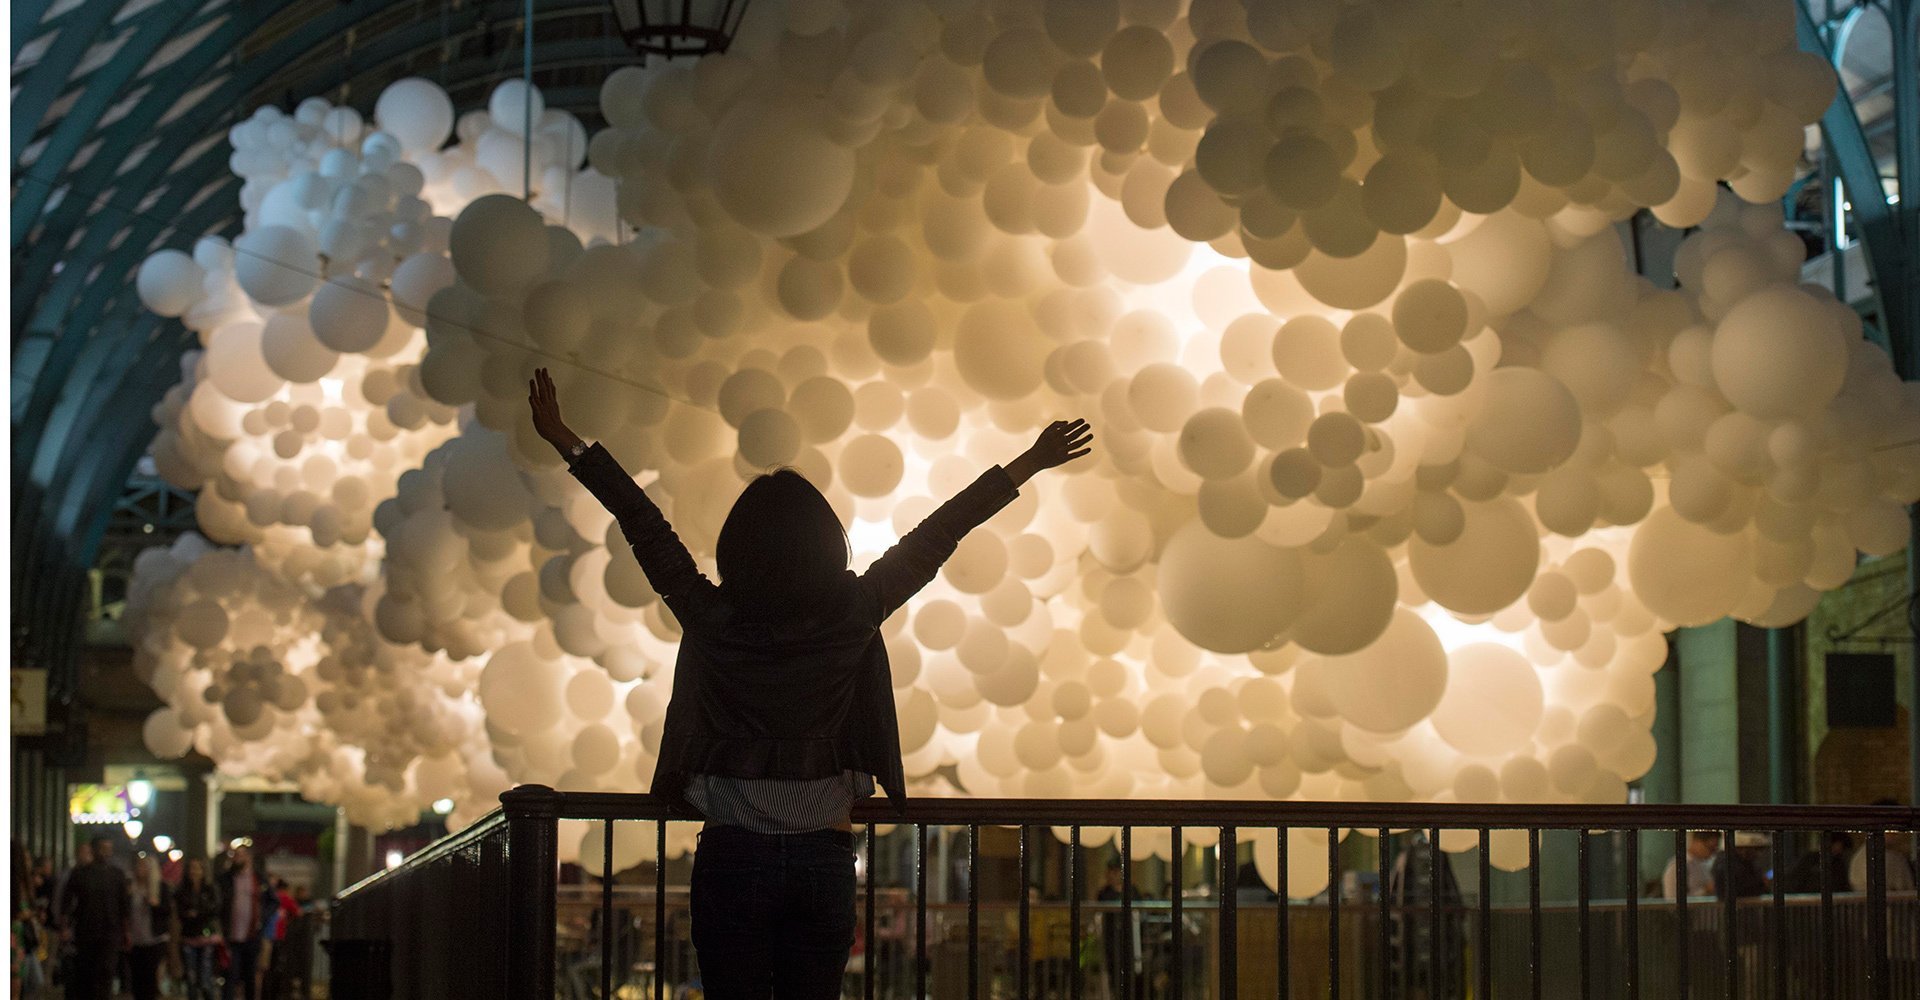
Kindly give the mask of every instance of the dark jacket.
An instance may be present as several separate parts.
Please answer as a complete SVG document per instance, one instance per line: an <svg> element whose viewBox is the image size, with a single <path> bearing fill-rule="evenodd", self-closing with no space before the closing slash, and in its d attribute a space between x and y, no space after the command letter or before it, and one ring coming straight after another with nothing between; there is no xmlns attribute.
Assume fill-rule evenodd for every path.
<svg viewBox="0 0 1920 1000"><path fill-rule="evenodd" d="M651 791L690 810L683 795L688 774L707 773L742 778L818 779L854 769L874 776L897 810L904 810L906 798L891 674L879 625L932 579L962 537L1019 495L1005 469L995 465L903 537L861 575L848 570L837 593L825 594L807 618L777 624L738 613L719 587L704 576L651 499L598 442L570 465L570 472L614 515L649 582L677 619L683 631Z"/></svg>
<svg viewBox="0 0 1920 1000"><path fill-rule="evenodd" d="M220 908L217 912L217 925L222 936L229 940L260 940L268 920L279 907L278 897L268 877L257 866L253 871L256 884L254 910L251 926L242 933L230 925L237 870L230 866L217 877Z"/></svg>
<svg viewBox="0 0 1920 1000"><path fill-rule="evenodd" d="M205 880L196 891L184 878L175 890L174 899L182 939L208 938L221 933L221 921L226 917L221 905L223 897L214 879Z"/></svg>
<svg viewBox="0 0 1920 1000"><path fill-rule="evenodd" d="M1754 862L1739 850L1722 850L1712 864L1712 876L1716 892L1722 895L1730 894L1736 897L1750 897L1764 894L1768 887L1764 876Z"/></svg>
<svg viewBox="0 0 1920 1000"><path fill-rule="evenodd" d="M1824 884L1829 891L1843 893L1852 891L1848 861L1846 854L1835 855L1829 851L1816 850L1808 852L1800 858L1787 878L1786 891L1796 893L1820 893Z"/></svg>
<svg viewBox="0 0 1920 1000"><path fill-rule="evenodd" d="M85 948L120 948L125 933L130 899L129 880L125 873L109 862L97 860L73 871L66 883L63 894L66 925L72 931L76 944Z"/></svg>

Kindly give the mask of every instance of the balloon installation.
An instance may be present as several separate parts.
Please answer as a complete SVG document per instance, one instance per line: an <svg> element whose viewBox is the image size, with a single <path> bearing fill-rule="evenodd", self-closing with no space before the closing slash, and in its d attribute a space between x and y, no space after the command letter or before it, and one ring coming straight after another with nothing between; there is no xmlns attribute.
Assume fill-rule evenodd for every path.
<svg viewBox="0 0 1920 1000"><path fill-rule="evenodd" d="M743 477L786 464L818 483L847 524L861 566L985 466L1009 458L1049 419L1086 414L1102 435L1094 457L1041 480L965 541L934 583L885 625L907 769L918 794L1617 803L1653 762L1654 681L1669 629L1732 618L1769 627L1797 622L1867 554L1901 550L1920 483L1920 400L1842 302L1798 278L1805 252L1777 208L1836 80L1823 59L1797 50L1787 7L1637 0L1585 6L1080 0L1028 4L798 0L751 16L728 54L610 73L595 136L515 81L461 117L434 84L404 79L380 96L373 120L311 100L289 117L265 107L231 131L247 219L242 237L154 255L138 276L143 300L202 334L159 418L159 468L199 494L206 536L242 554L185 543L141 561L140 665L167 703L146 725L156 753L200 749L227 770L287 778L365 822L403 823L443 796L468 823L512 782L638 792L653 770L678 633L610 520L531 430L524 391L532 366L551 367L572 424L635 470L704 566ZM1669 283L1636 275L1616 226L1642 209L1685 229ZM1286 861L1297 896L1325 887L1325 833L1294 831ZM651 837L615 838L617 866L649 857ZM601 837L577 828L562 838L572 856L599 857ZM1274 832L1244 831L1272 885ZM1494 862L1524 866L1526 842L1495 837ZM1168 831L1140 829L1135 855L1168 854Z"/></svg>

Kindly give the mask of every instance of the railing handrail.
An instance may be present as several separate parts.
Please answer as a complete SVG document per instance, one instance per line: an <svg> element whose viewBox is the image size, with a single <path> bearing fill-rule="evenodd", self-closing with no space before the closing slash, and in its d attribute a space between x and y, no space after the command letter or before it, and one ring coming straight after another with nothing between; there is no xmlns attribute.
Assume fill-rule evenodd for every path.
<svg viewBox="0 0 1920 1000"><path fill-rule="evenodd" d="M378 883L431 863L490 835L498 828L505 828L506 816L503 808L496 808L462 830L437 840L406 858L396 867L376 871L335 894L335 902L346 899Z"/></svg>
<svg viewBox="0 0 1920 1000"><path fill-rule="evenodd" d="M1127 903L1082 897L1077 902L1084 914L1172 914L1173 900L1139 897ZM981 912L994 911L1018 912L1019 902L1016 898L982 899L971 905L967 900L928 900L924 905L926 912L967 912L972 905ZM583 901L599 906L603 892L600 886L560 886L557 897L575 907ZM1186 896L1182 899L1182 912L1215 912L1225 905L1219 895ZM1620 896L1593 896L1587 903L1591 913L1625 912L1630 901ZM1784 893L1781 903L1788 909L1817 908L1824 904L1821 893ZM1288 898L1289 912L1312 913L1327 911L1323 890L1313 898ZM1643 913L1680 910L1677 899L1642 897L1631 902ZM1028 901L1030 912L1068 912L1075 900L1062 897ZM1872 903L1865 889L1831 893L1835 905L1865 908ZM1743 912L1771 910L1774 898L1770 894L1735 898L1736 908ZM648 900L654 897L649 886L617 886L613 897L624 900ZM1465 915L1481 911L1477 901L1441 902L1436 909L1449 915ZM1237 898L1233 907L1240 912L1276 910L1279 900L1275 898L1252 901ZM1428 913L1436 908L1429 900L1388 903L1389 912ZM1688 907L1698 910L1721 912L1724 901L1712 894L1689 897ZM1351 897L1345 901L1350 916L1361 917L1379 912L1378 898L1370 893L1364 905L1356 908ZM1541 913L1577 913L1578 901L1543 900L1539 908ZM1486 912L1510 914L1531 912L1530 903L1491 903ZM1889 902L1920 902L1920 892L1910 890L1885 892ZM888 910L910 910L920 905L910 897L900 897L883 905ZM669 890L669 898L688 897L686 889Z"/></svg>
<svg viewBox="0 0 1920 1000"><path fill-rule="evenodd" d="M1920 830L1920 809L1899 806L1738 804L1636 804L1390 803L1386 802L1146 799L1042 799L921 796L909 799L902 812L884 799L864 799L854 804L851 819L856 824L1247 827L1284 826L1299 828L1654 830L1692 829L1769 831L1882 830ZM555 792L559 818L580 820L699 821L703 817L648 793Z"/></svg>

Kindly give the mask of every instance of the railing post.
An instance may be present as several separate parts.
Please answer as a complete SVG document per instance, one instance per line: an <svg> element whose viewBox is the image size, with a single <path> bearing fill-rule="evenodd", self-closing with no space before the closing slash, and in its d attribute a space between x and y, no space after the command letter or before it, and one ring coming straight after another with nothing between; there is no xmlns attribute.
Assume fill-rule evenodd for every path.
<svg viewBox="0 0 1920 1000"><path fill-rule="evenodd" d="M1866 899L1867 995L1875 1000L1890 1000L1892 994L1889 949L1885 831L1876 829L1867 832L1865 845L1867 874Z"/></svg>
<svg viewBox="0 0 1920 1000"><path fill-rule="evenodd" d="M1390 894L1391 864L1390 850L1391 830L1383 827L1376 830L1377 926L1377 995L1384 998L1394 995L1393 985L1395 966L1392 942L1392 919ZM1403 963L1402 968L1411 968Z"/></svg>
<svg viewBox="0 0 1920 1000"><path fill-rule="evenodd" d="M1288 826L1282 825L1276 828L1277 913L1276 960L1278 975L1277 1000L1291 1000L1290 903Z"/></svg>
<svg viewBox="0 0 1920 1000"><path fill-rule="evenodd" d="M1237 996L1237 913L1238 891L1237 830L1232 826L1222 826L1216 850L1219 865L1216 922L1220 952L1218 996L1225 1000L1234 1000Z"/></svg>
<svg viewBox="0 0 1920 1000"><path fill-rule="evenodd" d="M1626 840L1627 859L1625 864L1630 878L1625 895L1626 911L1626 971L1625 976L1626 1000L1640 1000L1639 921L1640 873L1640 830L1632 830Z"/></svg>
<svg viewBox="0 0 1920 1000"><path fill-rule="evenodd" d="M1340 947L1341 876L1342 872L1339 854L1340 840L1338 828L1328 828L1328 867L1328 975L1330 1000L1338 1000L1343 996L1340 985L1341 958Z"/></svg>
<svg viewBox="0 0 1920 1000"><path fill-rule="evenodd" d="M926 997L926 978L930 961L927 948L927 868L926 861L928 837L928 823L915 823L915 996Z"/></svg>
<svg viewBox="0 0 1920 1000"><path fill-rule="evenodd" d="M655 925L654 992L655 1000L664 1000L664 988L666 973L665 944L666 914L666 872L667 854L666 819L661 819L656 822L655 892Z"/></svg>
<svg viewBox="0 0 1920 1000"><path fill-rule="evenodd" d="M1171 903L1173 959L1171 994L1172 1000L1184 1000L1185 980L1185 944L1183 902L1184 898L1183 877L1185 847L1183 841L1182 828L1177 825L1171 828L1170 872L1171 876L1169 894Z"/></svg>
<svg viewBox="0 0 1920 1000"><path fill-rule="evenodd" d="M1030 846L1030 826L1023 821L1019 828L1019 845L1018 956L1017 997L1021 1000L1030 1000L1029 979L1032 964L1031 953L1029 866Z"/></svg>
<svg viewBox="0 0 1920 1000"><path fill-rule="evenodd" d="M1529 964L1531 1000L1541 1000L1543 993L1544 962L1543 957L1543 925L1541 903L1541 830L1537 827L1527 829L1529 858Z"/></svg>
<svg viewBox="0 0 1920 1000"><path fill-rule="evenodd" d="M1688 832L1684 829L1676 829L1674 834L1675 898L1674 910L1676 929L1676 996L1681 1000L1688 1000L1690 993L1690 941L1691 931L1688 913L1689 889L1687 843ZM1731 851L1732 845L1728 842L1723 849Z"/></svg>
<svg viewBox="0 0 1920 1000"><path fill-rule="evenodd" d="M1731 1000L1739 998L1740 957L1737 922L1738 893L1727 886L1715 885L1722 904L1722 918L1724 925L1725 996ZM1728 880L1734 879L1732 861L1737 831L1729 829L1723 832L1724 858L1728 859Z"/></svg>
<svg viewBox="0 0 1920 1000"><path fill-rule="evenodd" d="M508 823L508 897L511 902L507 919L509 938L506 993L507 1000L542 1000L554 996L557 856L557 822L562 794L545 785L522 785L500 794L502 807Z"/></svg>
<svg viewBox="0 0 1920 1000"><path fill-rule="evenodd" d="M978 869L979 865L978 844L980 827L978 823L969 825L968 862L968 975L967 1000L979 1000L979 902Z"/></svg>

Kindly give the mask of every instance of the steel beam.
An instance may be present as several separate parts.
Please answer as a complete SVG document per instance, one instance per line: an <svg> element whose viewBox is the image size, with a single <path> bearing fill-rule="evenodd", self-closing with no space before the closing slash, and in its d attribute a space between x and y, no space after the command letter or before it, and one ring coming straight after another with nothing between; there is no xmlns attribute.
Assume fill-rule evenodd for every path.
<svg viewBox="0 0 1920 1000"><path fill-rule="evenodd" d="M17 60L24 46L43 31L42 21L53 0L13 0L10 5L11 51L13 59Z"/></svg>
<svg viewBox="0 0 1920 1000"><path fill-rule="evenodd" d="M71 268L61 272L29 327L30 335L50 335L55 328L67 331L85 327L87 322L63 314L69 303L93 301L92 289L104 283L120 283L146 253L139 247L139 257L122 264L110 261L94 279L87 278L93 268ZM363 50L360 56L344 65L330 65L331 72L321 82L323 92L398 58L406 58L437 45L440 28L436 25L420 25L416 31L399 33ZM176 186L183 178L194 193L225 169L226 155L218 144L204 153L194 168L173 171ZM48 374L57 375L72 358L72 347L57 343L48 355L27 406L27 415L43 412L48 404L40 384ZM86 260L103 249L120 229L95 222L71 255L77 260ZM221 108L219 94L231 90L235 99L251 89L251 79L235 76L199 106ZM138 183L163 169L158 161L142 162L138 177L114 181L117 189L141 190ZM553 56L573 60L587 59L585 48L575 42L555 42ZM30 263L23 285L35 288L35 265ZM38 271L51 273L52 260L40 261ZM462 71L478 71L490 68L468 63ZM538 65L549 66L544 49ZM450 80L451 87L459 88L465 80ZM188 116L196 124L201 114ZM91 200L83 197L77 209ZM211 159L213 153L221 153L216 162ZM132 240L116 249L126 250ZM59 230L57 223L49 229Z"/></svg>
<svg viewBox="0 0 1920 1000"><path fill-rule="evenodd" d="M74 155L89 138L97 137L97 124L114 103L121 99L129 82L177 30L191 8L181 3L154 8L110 61L89 76L77 101L58 119L45 148L28 170L44 182L20 185L11 206L13 243L17 245L24 240L57 185L57 179L64 174ZM42 123L36 119L26 129L16 113L14 130L15 160ZM116 131L144 136L149 130L149 122L130 115L110 127ZM220 29L216 29L200 44L225 46ZM239 25L243 19L230 14L230 25ZM163 91L177 98L177 92L162 87Z"/></svg>
<svg viewBox="0 0 1920 1000"><path fill-rule="evenodd" d="M46 426L71 367L93 333L93 325L105 303L102 296L86 296L71 315L56 317L58 334L44 366L35 379L24 418L14 427L13 469L16 476L29 475L39 463L33 457L40 449ZM129 238L106 255L100 275L114 274L114 286L121 287L150 246L153 236L142 239ZM170 217L191 194L178 186L128 225L137 232L146 228L187 222ZM113 235L122 231L120 227L95 226L75 257L78 262L97 260ZM203 169L212 171L211 161L224 165L228 157L217 143L201 154L196 163L207 164ZM89 264L77 264L60 275L74 272L71 288L78 292L93 267ZM199 219L201 212L232 211L233 205L216 205L211 198L189 217ZM198 229L195 237L207 230Z"/></svg>
<svg viewBox="0 0 1920 1000"><path fill-rule="evenodd" d="M63 18L57 34L44 55L28 71L11 99L11 161L16 164L38 126L60 94L67 89L74 70L94 44L106 40L106 33L120 7L118 2L82 3Z"/></svg>
<svg viewBox="0 0 1920 1000"><path fill-rule="evenodd" d="M1887 201L1878 168L1852 102L1843 88L1836 87L1835 98L1820 121L1828 155L1834 157L1839 178L1845 184L1866 253L1883 327L1891 344L1895 368L1905 379L1916 377L1913 338L1920 316L1915 313L1920 303L1920 289L1915 288L1915 259L1911 220L1920 209L1903 197L1897 209ZM1797 33L1801 47L1833 61L1838 53L1829 49L1803 0L1796 2ZM1907 0L1896 0L1894 21L1913 26L1912 4ZM1914 102L1896 100L1893 114L1909 120L1920 113ZM1913 127L1901 128L1903 148L1913 142L1904 138L1914 131ZM1901 168L1903 178L1920 167L1920 163ZM1895 74L1901 74L1896 41ZM1915 70L1909 65L1904 74L1910 78ZM1913 51L1910 39L1906 51Z"/></svg>

